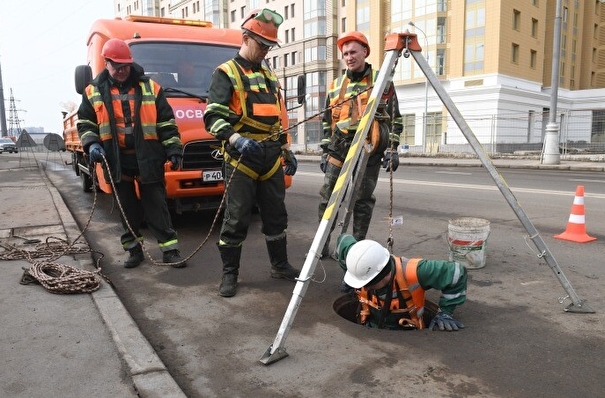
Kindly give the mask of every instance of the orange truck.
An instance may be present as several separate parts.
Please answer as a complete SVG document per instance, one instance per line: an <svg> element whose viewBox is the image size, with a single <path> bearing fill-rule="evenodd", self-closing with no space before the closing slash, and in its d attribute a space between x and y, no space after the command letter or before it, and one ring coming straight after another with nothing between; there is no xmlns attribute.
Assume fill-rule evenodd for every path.
<svg viewBox="0 0 605 398"><path fill-rule="evenodd" d="M233 57L241 46L241 34L239 30L216 28L209 22L144 16L130 16L111 20L97 20L91 28L87 43L88 48L87 65L76 66L75 75L76 90L80 95L93 78L104 69L104 62L101 50L106 41L113 38L122 39L128 43L135 61L144 68L145 73L162 85L168 101L173 109L183 144L183 159L181 168L173 172L166 163L165 170L165 182L170 208L177 213L217 208L224 191L222 164L221 143L206 131L203 120L212 73L217 66ZM95 189L108 193L112 192L111 185L104 178L101 165L91 163L83 150L76 127L77 110L63 115L65 148L72 153L72 165L75 173L81 178L83 191L91 191L94 173ZM289 126L285 105L282 103L282 122L284 130ZM286 187L291 186L292 176L285 176Z"/></svg>

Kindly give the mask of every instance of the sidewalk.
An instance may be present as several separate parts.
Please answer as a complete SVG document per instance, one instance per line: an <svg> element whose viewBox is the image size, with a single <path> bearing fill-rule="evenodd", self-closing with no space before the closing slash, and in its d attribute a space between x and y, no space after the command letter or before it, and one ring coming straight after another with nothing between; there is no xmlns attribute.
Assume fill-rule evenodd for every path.
<svg viewBox="0 0 605 398"><path fill-rule="evenodd" d="M134 322L111 287L103 281L99 290L91 294L52 294L39 284L23 285L19 283L24 271L32 266L27 260L5 260L0 262L4 275L0 280L0 312L3 321L0 325L0 355L3 359L0 395L14 397L50 397L54 396L75 397L90 396L101 397L181 397L185 396ZM2 205L0 216L0 243L14 245L23 249L33 250L37 245L26 241L38 239L43 242L50 236L72 241L81 234L79 229L57 190L48 180L42 166L13 154L0 156L0 198ZM587 160L562 160L560 165L541 165L537 159L494 159L497 168L533 168L584 171L605 171L605 163ZM450 167L481 166L479 159L439 158L401 156L401 166L435 165ZM89 253L72 256L64 256L55 262L93 271L94 267ZM300 162L319 162L319 156L297 155Z"/></svg>
<svg viewBox="0 0 605 398"><path fill-rule="evenodd" d="M0 373L0 395L10 397L157 397L183 397L184 395L126 310L110 285L103 281L99 290L91 294L53 294L39 284L20 285L24 271L33 265L26 260L0 260L3 276L0 280L0 356L3 364ZM0 157L0 200L2 204L0 215L0 244L16 246L20 249L33 251L50 236L73 242L81 233L57 190L50 182L35 160L12 154ZM71 266L93 271L94 266L89 253L61 257L52 264ZM32 261L46 261L43 257Z"/></svg>

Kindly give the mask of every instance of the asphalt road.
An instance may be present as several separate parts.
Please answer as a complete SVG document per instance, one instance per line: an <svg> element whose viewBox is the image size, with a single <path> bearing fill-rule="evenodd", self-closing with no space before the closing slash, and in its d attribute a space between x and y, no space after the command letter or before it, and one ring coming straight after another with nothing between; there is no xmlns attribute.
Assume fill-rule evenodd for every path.
<svg viewBox="0 0 605 398"><path fill-rule="evenodd" d="M600 173L586 173L518 170L502 172L518 200L542 236L577 293L595 310L596 314L574 314L562 311L571 301L558 299L566 294L557 277L538 255L524 228L482 168L410 167L396 171L391 212L388 174L382 172L377 194L378 203L368 237L384 242L389 235L388 213L402 217L404 223L393 227L394 253L438 259L447 258L446 230L449 219L466 215L491 220L486 267L470 271L467 302L455 312L468 328L460 332L394 332L364 329L336 313L333 306L343 297L339 290L342 273L332 260L319 262L308 290L302 302L285 345L289 356L267 367L258 361L273 341L295 287L291 282L272 280L258 217L254 217L244 248L239 291L236 297L227 300L216 295L222 269L216 247L218 228L210 232L213 213L192 214L175 218L184 255L191 256L189 268L174 269L147 263L130 271L121 267L125 256L118 243L121 229L116 207L108 195L99 195L86 236L93 247L105 254L101 263L126 307L186 394L191 397L256 396L295 397L392 395L396 396L503 397L601 397L605 388L604 295L605 266L602 255L605 238L605 215L602 211L605 192ZM321 177L316 164L302 164L286 199L291 218L288 230L290 261L301 267L317 227L316 207ZM93 193L82 194L78 179L68 166L49 166L46 173L61 192L77 221L84 227L93 206ZM587 230L598 240L584 245L552 238L565 229L575 190L578 184L585 185ZM149 252L155 259L162 258L151 237L147 238ZM437 300L437 292L429 292L428 299Z"/></svg>

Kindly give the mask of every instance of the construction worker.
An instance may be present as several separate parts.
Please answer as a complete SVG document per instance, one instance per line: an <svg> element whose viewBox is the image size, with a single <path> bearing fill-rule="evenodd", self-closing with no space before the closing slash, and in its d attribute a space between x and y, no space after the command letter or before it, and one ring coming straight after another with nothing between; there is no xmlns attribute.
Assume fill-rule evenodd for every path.
<svg viewBox="0 0 605 398"><path fill-rule="evenodd" d="M428 328L434 330L456 331L465 327L462 323L452 317L454 309L466 301L467 272L465 267L456 262L415 258L411 259L391 255L387 249L373 240L357 240L349 234L341 234L337 241L337 250L340 267L345 271L344 281L353 288L360 303L359 322L370 327L393 329L425 329L423 317L424 311L425 291L431 289L441 290L438 312L431 321Z"/></svg>
<svg viewBox="0 0 605 398"><path fill-rule="evenodd" d="M270 277L294 280L300 272L288 263L286 232L288 217L285 205L285 190L284 173L293 176L297 168L297 161L288 144L286 135L281 132L282 101L277 75L263 62L270 49L278 44L277 31L284 18L273 10L253 10L242 23L242 45L236 57L219 66L213 74L204 121L209 132L223 142L224 168L224 179L229 184L226 193L226 204L218 247L223 265L223 275L219 290L219 296L230 297L236 294L243 241L246 237L253 208L258 205L271 265ZM281 160L283 156L286 166L282 169Z"/></svg>
<svg viewBox="0 0 605 398"><path fill-rule="evenodd" d="M106 175L110 173L115 184L116 192L124 211L121 215L125 231L121 237L122 247L130 253L123 266L130 268L138 266L144 259L141 243L143 239L140 229L144 221L157 240L163 255L163 261L178 269L187 265L180 256L177 234L173 228L166 200L164 181L164 165L168 161L172 170L180 168L182 156L182 144L172 110L165 97L162 88L155 82L144 75L143 68L134 62L128 45L120 39L110 39L104 45L101 53L105 60L105 68L85 89L78 112L77 128L84 150L93 162L107 162L109 170L105 170ZM140 193L140 201L135 190L135 179Z"/></svg>
<svg viewBox="0 0 605 398"><path fill-rule="evenodd" d="M346 72L331 83L326 100L326 110L322 117L323 135L320 145L323 151L320 167L325 174L318 211L321 220L333 190L371 92L371 88L375 82L379 72L364 60L370 55L370 47L366 38L362 33L355 31L342 35L337 41L337 45L347 66ZM399 165L397 148L402 127L402 120L395 92L392 83L382 96L368 136L372 149L369 156L362 181L353 209L353 234L358 241L364 239L369 227L376 199L373 193L376 186L381 165L387 169L395 171ZM330 236L328 236L321 254L322 259L329 255Z"/></svg>

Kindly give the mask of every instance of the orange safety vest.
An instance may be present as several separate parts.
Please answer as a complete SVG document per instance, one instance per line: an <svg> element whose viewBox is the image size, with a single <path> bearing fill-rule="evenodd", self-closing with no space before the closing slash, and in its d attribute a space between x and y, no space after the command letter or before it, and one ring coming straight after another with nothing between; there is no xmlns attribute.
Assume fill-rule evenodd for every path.
<svg viewBox="0 0 605 398"><path fill-rule="evenodd" d="M423 320L425 297L425 291L419 284L416 271L420 258L411 259L402 267L401 257L394 257L395 261L395 274L392 292L393 296L390 303L389 314L401 315L398 321L400 327L406 329L423 329L425 326ZM374 294L370 294L366 288L362 288L357 291L358 299L361 305L360 318L361 323L364 324L368 321L372 308L380 313L385 302L380 299ZM399 301L401 296L403 303Z"/></svg>
<svg viewBox="0 0 605 398"><path fill-rule="evenodd" d="M155 101L160 89L158 85L149 80L140 82L142 93L142 98L139 113L132 118L139 116L137 121L141 126L144 138L145 140L158 140L157 129L157 112ZM136 112L135 95L135 90L133 86L127 94L120 94L118 88L113 86L110 90L116 128L116 132L120 148L126 148L126 135L132 133L132 128L128 128L134 121L130 121L126 127L126 121L123 114L122 101L125 96L129 103L133 116ZM97 118L97 123L99 127L99 136L101 141L106 141L112 139L112 136L109 113L102 98L101 94L97 87L93 85L89 85L86 89L87 96L94 107Z"/></svg>
<svg viewBox="0 0 605 398"><path fill-rule="evenodd" d="M344 134L349 134L349 130L356 131L361 116L364 112L372 90L364 90L373 85L379 72L371 70L369 74L363 77L362 81L356 83L354 89L348 89L351 81L346 74L338 78L328 94L330 97L330 105L332 109L331 131L334 132L336 126ZM381 151L385 149L388 141L388 131L386 137L381 137L380 132L380 127L378 121L374 118L366 140L370 144L372 144L372 149L368 152L372 154L376 153L380 146ZM357 94L358 90L363 92ZM351 100L344 100L349 97Z"/></svg>

